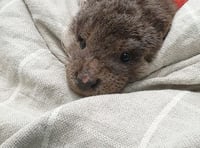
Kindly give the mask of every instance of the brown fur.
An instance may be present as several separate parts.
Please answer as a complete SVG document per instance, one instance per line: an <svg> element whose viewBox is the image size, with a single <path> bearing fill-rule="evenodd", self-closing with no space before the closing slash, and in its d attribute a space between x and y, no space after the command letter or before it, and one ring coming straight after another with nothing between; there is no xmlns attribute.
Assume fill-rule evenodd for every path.
<svg viewBox="0 0 200 148"><path fill-rule="evenodd" d="M81 9L73 21L70 28L69 33L72 37L70 44L66 47L66 51L69 56L68 59L69 61L67 65L67 76L69 85L72 89L74 91L80 95L85 96L104 94L115 93L121 92L128 83L133 82L140 78L144 65L152 61L153 58L162 45L164 38L169 30L172 20L176 10L172 0L87 0L86 4ZM120 60L121 54L128 52L131 56L131 60L125 63ZM83 49L80 48L80 43L83 38L86 42L86 47Z"/></svg>

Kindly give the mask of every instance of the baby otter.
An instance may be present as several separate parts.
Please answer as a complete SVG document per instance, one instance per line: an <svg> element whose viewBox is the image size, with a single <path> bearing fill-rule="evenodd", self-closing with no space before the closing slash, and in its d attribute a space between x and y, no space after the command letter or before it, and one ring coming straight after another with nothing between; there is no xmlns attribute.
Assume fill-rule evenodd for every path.
<svg viewBox="0 0 200 148"><path fill-rule="evenodd" d="M177 9L177 8L173 0L87 0L85 4L81 8L79 12L72 22L69 30L69 34L72 38L66 48L66 52L68 56L68 64L66 65L67 77L70 88L79 95L83 96L87 96L103 94L117 93L121 92L128 83L138 80L141 76L144 66L151 62L162 45L163 41L169 30L173 18Z"/></svg>

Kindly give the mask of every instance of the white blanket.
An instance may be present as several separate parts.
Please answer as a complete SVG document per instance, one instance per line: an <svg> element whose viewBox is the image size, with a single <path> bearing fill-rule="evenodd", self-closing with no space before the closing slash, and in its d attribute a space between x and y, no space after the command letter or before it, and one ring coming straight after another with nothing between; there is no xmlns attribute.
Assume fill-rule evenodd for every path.
<svg viewBox="0 0 200 148"><path fill-rule="evenodd" d="M125 90L126 94L108 95L86 98L79 100L77 96L68 88L66 81L65 64L65 55L60 41L68 40L65 32L72 18L78 10L77 0L0 0L0 147L5 148L54 148L58 147L75 148L113 148L117 147L124 148L200 148L200 34L200 5L199 0L191 0L179 10L175 18L170 32L163 46L155 60L152 64L147 66L144 79L135 83L129 85Z"/></svg>

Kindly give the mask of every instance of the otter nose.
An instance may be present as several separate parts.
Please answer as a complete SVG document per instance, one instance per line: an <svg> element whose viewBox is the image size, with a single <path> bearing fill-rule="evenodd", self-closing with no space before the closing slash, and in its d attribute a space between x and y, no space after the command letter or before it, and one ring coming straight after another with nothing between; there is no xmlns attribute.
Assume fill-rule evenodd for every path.
<svg viewBox="0 0 200 148"><path fill-rule="evenodd" d="M97 87L100 81L99 80L99 79L91 77L89 74L81 74L81 73L77 75L77 84L80 89L84 90L93 89Z"/></svg>

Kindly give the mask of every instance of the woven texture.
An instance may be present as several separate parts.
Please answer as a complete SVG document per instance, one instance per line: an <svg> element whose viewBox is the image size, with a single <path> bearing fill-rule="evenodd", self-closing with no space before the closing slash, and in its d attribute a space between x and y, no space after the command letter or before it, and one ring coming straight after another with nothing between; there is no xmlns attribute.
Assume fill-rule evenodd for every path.
<svg viewBox="0 0 200 148"><path fill-rule="evenodd" d="M60 41L67 41L67 36L65 32L72 18L78 10L78 2L73 0L0 0L0 93L0 148L55 148L59 147L74 148L188 148L200 148L200 34L200 5L199 0L191 0L184 5L177 13L173 23L172 28L154 62L147 66L144 77L141 81L131 84L125 89L124 94L108 95L92 97L81 99L68 88L66 81L65 64L65 55Z"/></svg>

